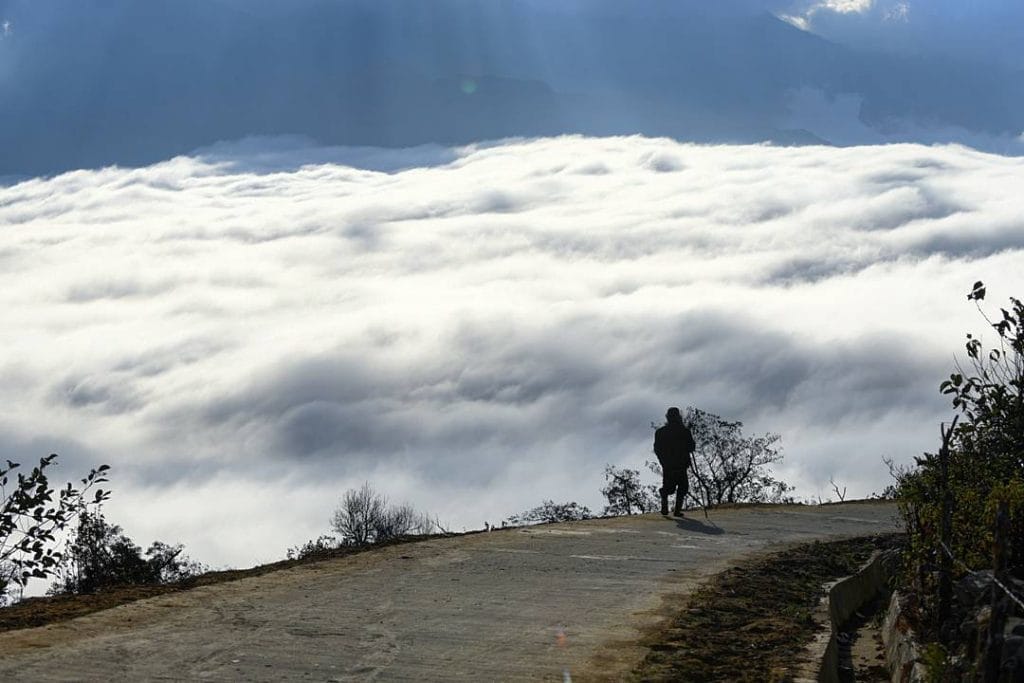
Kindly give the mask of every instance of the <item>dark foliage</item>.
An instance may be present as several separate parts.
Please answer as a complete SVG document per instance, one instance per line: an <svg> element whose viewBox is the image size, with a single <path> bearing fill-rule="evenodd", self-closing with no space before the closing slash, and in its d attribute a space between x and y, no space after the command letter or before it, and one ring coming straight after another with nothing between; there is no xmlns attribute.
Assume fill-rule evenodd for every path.
<svg viewBox="0 0 1024 683"><path fill-rule="evenodd" d="M544 500L541 505L518 514L510 516L505 522L511 525L519 525L537 523L550 523L582 520L591 518L592 514L589 508L575 502L559 503L549 500Z"/></svg>
<svg viewBox="0 0 1024 683"><path fill-rule="evenodd" d="M910 545L907 557L908 583L916 593L921 627L929 637L946 640L956 650L956 629L938 623L939 579L946 551L940 544L943 522L943 501L947 499L950 510L948 551L957 559L950 564L954 581L966 575L966 567L977 571L993 567L995 514L1000 503L1008 506L1007 571L1018 578L1024 576L1024 305L1015 298L993 318L980 307L987 289L978 281L968 296L995 334L993 347L986 351L979 337L968 333L966 345L966 369L959 364L939 389L950 397L958 418L949 432L945 475L940 453L928 453L917 459L915 468L895 470L900 507L905 519Z"/></svg>
<svg viewBox="0 0 1024 683"><path fill-rule="evenodd" d="M690 496L699 506L711 507L725 503L753 502L758 503L792 502L785 494L790 490L789 486L771 476L768 466L781 460L782 456L778 447L780 435L768 433L761 436L747 436L743 434L741 422L726 420L717 415L689 406L684 413L683 419L693 434L697 446L693 456Z"/></svg>
<svg viewBox="0 0 1024 683"><path fill-rule="evenodd" d="M18 472L12 482L11 474L21 466L7 459L5 467L0 467L0 605L4 602L10 586L23 586L32 578L47 578L55 575L63 559L58 534L71 524L92 505L98 505L109 497L109 492L94 487L106 481L107 464L90 471L76 489L70 482L56 493L50 485L46 470L55 463L58 455L52 454L39 460L39 464L28 473Z"/></svg>
<svg viewBox="0 0 1024 683"><path fill-rule="evenodd" d="M329 535L322 535L317 538L306 541L304 544L288 549L286 555L287 560L299 560L322 557L330 557L338 547L338 542L336 538Z"/></svg>
<svg viewBox="0 0 1024 683"><path fill-rule="evenodd" d="M656 486L649 484L641 484L639 471L626 468L617 468L611 465L606 465L605 472L605 486L600 490L607 502L602 514L617 516L622 515L641 514L655 511L659 508L659 504Z"/></svg>
<svg viewBox="0 0 1024 683"><path fill-rule="evenodd" d="M205 572L207 568L183 555L183 546L154 542L145 553L117 525L109 524L99 511L82 513L73 539L69 544L61 567L60 578L51 588L52 593L88 594L110 587L124 585L145 585L171 583Z"/></svg>

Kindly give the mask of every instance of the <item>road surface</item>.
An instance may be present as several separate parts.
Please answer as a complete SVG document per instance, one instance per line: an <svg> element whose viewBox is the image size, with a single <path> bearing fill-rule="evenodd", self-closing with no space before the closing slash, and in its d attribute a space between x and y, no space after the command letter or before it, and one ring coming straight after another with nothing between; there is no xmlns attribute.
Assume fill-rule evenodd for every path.
<svg viewBox="0 0 1024 683"><path fill-rule="evenodd" d="M510 681L619 680L645 653L636 642L641 633L668 616L679 597L703 580L746 557L790 543L894 531L900 529L894 505L874 502L819 506L768 506L713 511L708 521L698 512L680 520L648 515L507 530L407 544L141 601L52 626L0 633L0 681L190 680L201 681Z"/></svg>

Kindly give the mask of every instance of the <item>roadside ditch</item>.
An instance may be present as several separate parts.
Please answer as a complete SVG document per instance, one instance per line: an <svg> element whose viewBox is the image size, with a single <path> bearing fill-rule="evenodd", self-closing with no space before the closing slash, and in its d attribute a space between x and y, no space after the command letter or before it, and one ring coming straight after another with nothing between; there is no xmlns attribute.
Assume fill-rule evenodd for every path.
<svg viewBox="0 0 1024 683"><path fill-rule="evenodd" d="M634 681L696 682L725 681L764 683L805 680L808 667L820 667L821 661L808 663L815 637L821 638L823 587L839 578L854 575L878 552L898 547L904 537L899 533L828 542L818 542L791 547L775 554L750 560L717 575L687 598L681 611L667 624L649 632L643 641L650 652L633 673ZM870 630L875 618L864 609L858 617L865 622L853 632L869 643L874 637ZM878 661L869 649L866 655L874 665ZM848 646L857 640L844 631ZM853 655L853 648L845 646L848 662ZM856 680L873 680L862 676Z"/></svg>

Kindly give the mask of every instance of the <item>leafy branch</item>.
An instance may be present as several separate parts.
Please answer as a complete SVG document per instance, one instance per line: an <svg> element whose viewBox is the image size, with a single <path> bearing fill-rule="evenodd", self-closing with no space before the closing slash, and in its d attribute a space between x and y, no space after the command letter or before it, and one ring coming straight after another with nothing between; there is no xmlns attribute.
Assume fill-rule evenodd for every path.
<svg viewBox="0 0 1024 683"><path fill-rule="evenodd" d="M30 579L54 576L63 558L63 551L59 548L57 535L77 519L91 505L98 505L109 498L110 493L97 485L107 481L106 474L110 466L102 465L90 471L77 488L70 483L56 492L50 485L46 471L59 456L52 454L40 459L39 464L27 473L18 470L21 465L10 460L0 470L0 596L9 585L25 586Z"/></svg>

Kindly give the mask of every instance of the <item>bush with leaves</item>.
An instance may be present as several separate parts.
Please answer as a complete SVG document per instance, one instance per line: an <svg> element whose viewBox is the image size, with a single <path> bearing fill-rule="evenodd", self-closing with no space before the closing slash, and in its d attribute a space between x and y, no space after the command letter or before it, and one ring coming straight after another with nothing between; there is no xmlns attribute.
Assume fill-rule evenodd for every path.
<svg viewBox="0 0 1024 683"><path fill-rule="evenodd" d="M981 306L987 292L982 282L976 282L968 296L995 334L993 346L986 351L980 337L968 333L966 344L966 369L958 361L954 372L940 386L941 393L951 396L958 422L949 434L947 466L944 477L940 453L927 453L917 459L915 468L891 468L896 479L900 508L904 518L909 540L908 562L911 584L917 591L923 626L937 629L938 569L945 551L940 546L943 500L947 497L952 511L949 544L952 554L972 569L990 568L992 562L996 508L1004 502L1009 508L1008 570L1019 578L1024 577L1024 304L1012 297L1008 308L1001 308L998 316L989 316ZM962 575L962 564L953 565L957 576Z"/></svg>
<svg viewBox="0 0 1024 683"><path fill-rule="evenodd" d="M995 475L1003 479L1019 476L1024 467L1024 303L1011 297L1009 308L1000 308L1000 315L994 320L980 307L987 291L982 282L977 282L968 297L997 335L997 344L986 352L980 338L968 333L966 347L969 363L967 372L961 367L939 386L942 393L953 396L952 404L963 419L957 432L957 445L987 456Z"/></svg>
<svg viewBox="0 0 1024 683"><path fill-rule="evenodd" d="M616 516L647 513L657 510L660 505L656 486L652 484L643 484L640 480L640 471L627 468L617 468L611 465L606 465L605 472L605 486L600 490L607 502L603 511L604 515Z"/></svg>
<svg viewBox="0 0 1024 683"><path fill-rule="evenodd" d="M120 526L108 523L100 512L83 512L62 563L59 580L51 586L50 593L87 594L115 586L173 583L205 572L207 567L183 555L183 546L154 542L145 553L125 534Z"/></svg>
<svg viewBox="0 0 1024 683"><path fill-rule="evenodd" d="M14 586L8 577L12 576L18 572L10 562L0 562L0 607L6 606L10 598L10 592Z"/></svg>
<svg viewBox="0 0 1024 683"><path fill-rule="evenodd" d="M90 471L77 488L70 483L56 492L51 486L46 470L54 464L58 456L52 454L40 459L39 464L27 473L17 471L21 464L6 460L6 467L0 467L0 604L4 603L8 590L13 586L24 587L31 578L49 578L55 575L63 559L60 534L93 505L98 505L109 497L109 493L96 486L106 481L105 473L110 469L106 464Z"/></svg>
<svg viewBox="0 0 1024 683"><path fill-rule="evenodd" d="M333 536L324 534L315 539L310 540L301 545L288 549L286 555L287 560L299 560L317 557L329 557L338 546L338 540Z"/></svg>
<svg viewBox="0 0 1024 683"><path fill-rule="evenodd" d="M591 518L592 514L589 508L575 502L557 503L551 500L546 500L539 506L507 518L506 523L514 526L527 524L542 523L550 523L582 520Z"/></svg>
<svg viewBox="0 0 1024 683"><path fill-rule="evenodd" d="M147 561L153 569L158 583L167 584L179 582L206 573L210 570L209 566L184 555L184 544L169 544L159 541L154 541L146 551Z"/></svg>
<svg viewBox="0 0 1024 683"><path fill-rule="evenodd" d="M343 496L340 504L333 514L331 520L332 529L337 533L343 545L363 546L387 541L405 536L429 534L441 528L437 521L407 505L390 505L385 496L375 491L367 482L358 489L349 489Z"/></svg>

